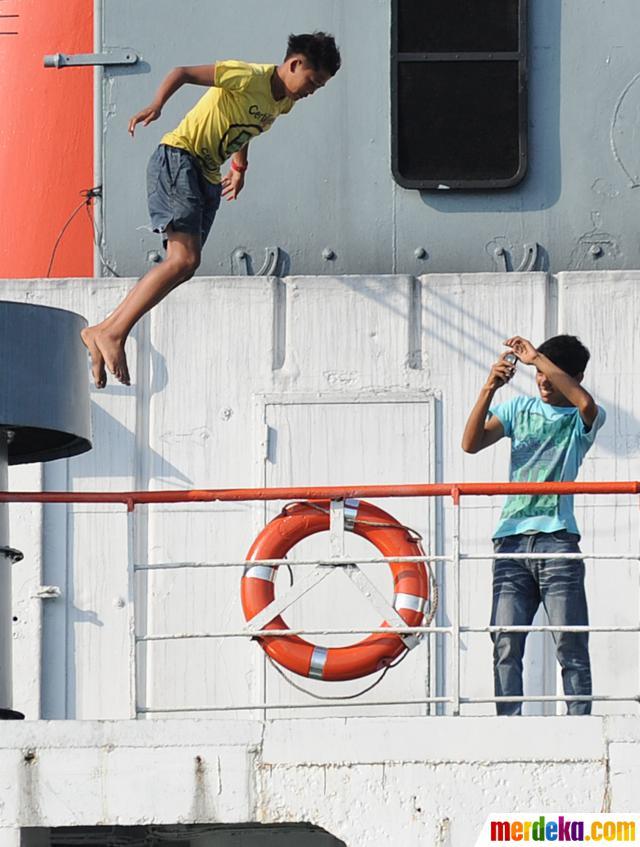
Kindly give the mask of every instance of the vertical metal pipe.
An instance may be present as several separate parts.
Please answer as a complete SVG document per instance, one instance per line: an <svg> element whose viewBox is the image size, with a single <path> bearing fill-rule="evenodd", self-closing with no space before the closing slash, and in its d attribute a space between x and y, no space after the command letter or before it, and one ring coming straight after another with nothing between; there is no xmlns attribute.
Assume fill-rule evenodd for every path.
<svg viewBox="0 0 640 847"><path fill-rule="evenodd" d="M94 67L93 106L94 130L93 136L94 146L94 172L93 185L103 187L103 132L104 128L103 115L103 88L104 72L102 66L98 65ZM93 265L94 269L94 276L98 278L103 276L103 269L101 252L104 227L103 206L105 197L101 196L95 199L93 206L94 224L100 240L94 247ZM103 32L103 0L94 0L93 16L94 28L94 50L97 54L102 52Z"/></svg>
<svg viewBox="0 0 640 847"><path fill-rule="evenodd" d="M451 695L453 703L453 715L458 716L460 712L460 575L460 538L461 514L459 492L453 491L453 533L452 566L453 570L452 579L452 642L451 646L452 662Z"/></svg>
<svg viewBox="0 0 640 847"><path fill-rule="evenodd" d="M640 625L640 552L635 563L638 567L638 620L637 622L639 627ZM638 688L640 691L640 663L638 666ZM636 503L636 516L638 513L638 508L640 508L640 496ZM640 549L640 525L638 528L639 533L637 541ZM636 714L638 711L638 706L636 701ZM639 641L640 639L640 631L639 633ZM640 643L638 645L640 648Z"/></svg>
<svg viewBox="0 0 640 847"><path fill-rule="evenodd" d="M136 558L135 514L133 508L128 508L127 513L128 579L128 604L129 656L129 719L136 719L138 715L139 700L138 695L138 670L137 613L137 575L135 569Z"/></svg>
<svg viewBox="0 0 640 847"><path fill-rule="evenodd" d="M8 552L9 542L9 535L8 504L0 504L0 708L11 708L12 698L11 634L11 560ZM6 431L0 429L0 490L8 490L8 436Z"/></svg>
<svg viewBox="0 0 640 847"><path fill-rule="evenodd" d="M341 559L345 557L345 537L344 533L345 529L344 512L345 500L332 500L330 504L330 557Z"/></svg>
<svg viewBox="0 0 640 847"><path fill-rule="evenodd" d="M22 714L12 710L12 605L11 566L20 556L9 547L9 534L8 503L0 504L0 719L23 718ZM8 432L0 428L0 490L8 491Z"/></svg>

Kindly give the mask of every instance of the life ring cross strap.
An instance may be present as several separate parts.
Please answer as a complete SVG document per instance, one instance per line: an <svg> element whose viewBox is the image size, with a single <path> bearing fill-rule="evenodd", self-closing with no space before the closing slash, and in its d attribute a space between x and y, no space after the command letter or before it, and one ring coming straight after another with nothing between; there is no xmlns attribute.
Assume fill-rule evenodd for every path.
<svg viewBox="0 0 640 847"><path fill-rule="evenodd" d="M264 528L251 547L241 584L242 607L250 630L257 631L289 629L280 613L338 568L351 579L385 619L381 626L415 627L422 624L426 605L429 599L429 580L424 561L402 561L402 557L424 557L418 538L388 513L364 501L349 500L345 502L344 528L370 541L384 557L399 559L388 563L393 577L394 597L391 605L355 563L329 562L317 566L276 601L274 584L278 566L272 560L281 560L301 539L330 529L330 502L296 503L288 506ZM385 668L407 649L414 647L420 640L414 633L373 633L352 646L342 647L323 647L315 645L296 635L260 636L259 641L269 656L282 666L300 675L330 681L357 679Z"/></svg>

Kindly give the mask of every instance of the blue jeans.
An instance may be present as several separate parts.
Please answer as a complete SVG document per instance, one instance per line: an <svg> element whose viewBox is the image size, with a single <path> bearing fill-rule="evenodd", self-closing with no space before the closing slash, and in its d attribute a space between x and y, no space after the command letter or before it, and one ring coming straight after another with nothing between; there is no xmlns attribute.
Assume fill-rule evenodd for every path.
<svg viewBox="0 0 640 847"><path fill-rule="evenodd" d="M494 539L495 554L505 554L505 558L495 559L493 574L493 597L491 625L530 625L542 601L551 625L588 625L588 613L584 585L585 566L582 560L537 559L534 553L580 553L578 535L561 530L553 533L520 534ZM592 687L587 633L553 632L557 658L561 666L564 694L591 695ZM494 683L496 696L522 696L522 661L527 633L493 632ZM570 715L591 714L591 701L567 701L567 710ZM520 715L522 703L496 703L498 715ZM509 553L530 553L532 558L516 560L508 558Z"/></svg>

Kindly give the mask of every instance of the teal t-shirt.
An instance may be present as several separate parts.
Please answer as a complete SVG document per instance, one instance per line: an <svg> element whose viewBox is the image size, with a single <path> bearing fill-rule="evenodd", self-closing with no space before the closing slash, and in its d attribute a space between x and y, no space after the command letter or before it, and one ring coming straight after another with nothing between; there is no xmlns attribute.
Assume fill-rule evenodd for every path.
<svg viewBox="0 0 640 847"><path fill-rule="evenodd" d="M606 418L605 411L600 407L591 428L587 430L577 408L552 406L535 397L519 396L489 409L489 416L495 416L501 421L505 435L511 439L510 482L574 481L584 458ZM562 529L579 534L573 511L573 495L508 495L494 538L529 532L551 533Z"/></svg>

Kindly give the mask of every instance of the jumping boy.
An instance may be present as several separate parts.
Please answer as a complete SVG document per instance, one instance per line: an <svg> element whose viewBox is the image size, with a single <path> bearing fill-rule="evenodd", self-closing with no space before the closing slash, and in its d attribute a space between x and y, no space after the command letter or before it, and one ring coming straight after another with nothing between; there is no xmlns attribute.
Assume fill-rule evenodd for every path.
<svg viewBox="0 0 640 847"><path fill-rule="evenodd" d="M278 116L289 113L295 103L322 88L340 67L341 58L333 36L320 32L290 36L284 61L279 66L229 61L208 65L174 68L162 82L151 104L131 118L128 128L132 137L138 122L145 126L158 119L167 100L185 83L207 86L208 90L175 130L164 135L148 166L147 175L148 204L153 230L162 234L167 253L165 260L148 271L109 316L100 323L82 331L82 338L91 356L93 378L98 389L106 386L106 368L121 382L128 385L130 381L125 352L125 340L138 320L177 286L191 278L200 264L201 252L215 217L222 195L228 200L236 199L243 187L248 164L248 146L251 139L268 130ZM223 178L220 167L231 156L231 169Z"/></svg>
<svg viewBox="0 0 640 847"><path fill-rule="evenodd" d="M468 453L477 453L506 436L511 439L510 482L573 481L605 418L605 412L581 384L590 353L575 336L561 335L546 340L538 349L522 337L514 336L505 342L521 363L535 367L539 397L519 396L492 407L494 393L511 379L516 369L508 351L494 364L466 424L461 447ZM579 553L579 533L573 513L573 497L568 495L509 495L493 538L495 554L505 555L494 563L491 626L529 626L541 601L552 626L581 626L589 624L584 584L584 562L576 559L539 559L535 553ZM587 632L553 632L557 657L561 667L565 696L592 694ZM522 697L522 661L527 633L513 632L492 632L495 696ZM569 715L590 714L592 702L569 700L566 705ZM521 714L521 702L497 702L498 715ZM526 559L509 558L516 553L531 555Z"/></svg>

